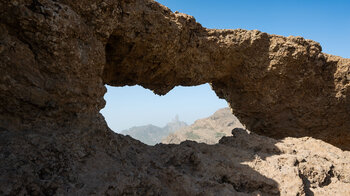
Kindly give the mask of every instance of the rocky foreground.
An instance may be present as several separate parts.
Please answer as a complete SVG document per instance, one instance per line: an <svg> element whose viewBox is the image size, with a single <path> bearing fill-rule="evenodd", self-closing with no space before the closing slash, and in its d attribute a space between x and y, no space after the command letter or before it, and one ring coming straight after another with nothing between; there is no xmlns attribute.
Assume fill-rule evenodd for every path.
<svg viewBox="0 0 350 196"><path fill-rule="evenodd" d="M193 17L180 13L173 13L167 8L151 0L82 0L78 1L58 0L0 0L0 195L327 195L349 195L350 173L349 158L350 140L350 60L322 53L322 48L317 42L299 37L287 37L272 35L258 31L207 29L198 24ZM178 145L158 145L151 147L130 138L113 133L107 126L103 117L99 112L104 106L105 84L119 86L139 84L159 94L166 94L176 85L192 86L210 82L218 96L227 100L234 114L250 131L266 136L250 135L243 130L236 130L233 136L224 138L216 145L199 144L194 142L184 142Z"/></svg>
<svg viewBox="0 0 350 196"><path fill-rule="evenodd" d="M105 131L93 129L80 132L79 136L74 133L64 133L57 131L57 134L47 134L31 132L24 132L18 135L1 130L0 191L0 195L314 195L350 195L350 152L341 150L322 141L307 137L298 139L294 138L287 138L283 140L277 140L248 133L242 129L236 129L233 136L221 138L219 144L211 145L189 141L178 144L148 146L131 138L112 133L106 127Z"/></svg>

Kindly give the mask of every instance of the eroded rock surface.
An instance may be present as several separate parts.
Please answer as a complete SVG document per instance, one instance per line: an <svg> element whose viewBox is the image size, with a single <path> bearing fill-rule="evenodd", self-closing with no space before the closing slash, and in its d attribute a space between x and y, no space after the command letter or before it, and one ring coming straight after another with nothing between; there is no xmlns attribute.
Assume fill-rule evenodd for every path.
<svg viewBox="0 0 350 196"><path fill-rule="evenodd" d="M172 13L167 9L160 6L150 6L149 10L142 7L142 12L135 8L125 9L128 14L123 17L124 25L119 26L111 35L106 48L107 61L103 80L108 84L117 86L138 84L153 90L156 94L165 94L175 86L180 85L188 86L201 84L209 82L218 96L227 100L234 113L247 128L254 132L275 138L310 136L324 140L345 149L350 149L350 125L349 81L350 60L322 53L322 49L319 43L299 37L284 37L276 35L271 35L259 31L233 30L216 30L203 28L193 17L179 13ZM137 17L137 21L132 20Z"/></svg>
<svg viewBox="0 0 350 196"><path fill-rule="evenodd" d="M1 195L51 195L55 194L72 195L240 195L310 195L350 195L350 154L319 140L305 137L300 139L288 138L280 141L253 134L249 135L243 130L233 130L234 135L230 137L224 137L217 145L200 144L188 141L177 145L164 145L148 146L136 141L129 137L114 134L106 128L106 131L89 129L72 134L70 130L63 134L30 133L26 132L17 135L1 131L0 191Z"/></svg>
<svg viewBox="0 0 350 196"><path fill-rule="evenodd" d="M235 114L251 131L277 138L288 136L310 136L322 139L343 149L350 149L349 128L349 60L322 53L319 43L298 37L285 37L254 31L238 30L217 30L207 29L196 23L193 17L179 13L173 13L167 8L151 0L83 0L79 1L57 0L0 0L0 195L45 195L62 194L99 195L103 194L148 195L201 195L256 195L260 192L269 195L307 194L316 193L330 195L348 195L349 186L349 153L317 140L309 138L277 140L244 134L223 139L220 144L212 146L187 142L177 145L160 145L150 147L128 137L118 135L109 130L99 111L104 105L105 84L118 86L139 84L163 95L177 85L197 85L209 82L217 94L228 101Z"/></svg>

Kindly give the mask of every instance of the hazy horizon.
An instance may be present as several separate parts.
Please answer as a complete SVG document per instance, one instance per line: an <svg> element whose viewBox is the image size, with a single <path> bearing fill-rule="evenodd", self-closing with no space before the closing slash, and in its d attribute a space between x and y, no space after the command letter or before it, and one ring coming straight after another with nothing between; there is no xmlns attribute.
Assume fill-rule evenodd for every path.
<svg viewBox="0 0 350 196"><path fill-rule="evenodd" d="M193 87L184 87L180 86L176 87L167 94L163 96L156 95L151 91L140 86L112 87L107 85L107 92L105 96L106 106L101 112L104 115L109 126L112 130L118 132L136 126L141 126L151 124L159 127L163 127L174 119L178 115L180 121L184 121L189 125L198 119L207 117L211 115L220 108L229 107L226 101L217 97L215 93L211 88L209 84L204 84Z"/></svg>

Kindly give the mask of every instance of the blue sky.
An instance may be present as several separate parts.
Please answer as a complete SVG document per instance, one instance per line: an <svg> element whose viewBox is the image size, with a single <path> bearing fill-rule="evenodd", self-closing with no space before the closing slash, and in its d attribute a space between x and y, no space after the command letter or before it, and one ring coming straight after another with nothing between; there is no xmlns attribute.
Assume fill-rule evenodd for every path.
<svg viewBox="0 0 350 196"><path fill-rule="evenodd" d="M192 15L204 26L209 28L224 29L234 29L239 28L251 30L255 29L272 34L287 36L291 35L300 36L317 41L322 45L323 52L348 58L350 58L350 0L259 0L246 0L242 1L228 0L159 0L160 3L168 7L173 11L177 11ZM159 96L155 95L150 91L139 86L129 87L107 87L108 92L105 96L107 103L106 107L101 111L110 127L117 132L130 127L151 124L159 126L163 126L174 118L178 114L181 120L190 123L199 118L207 117L220 108L228 106L224 100L220 100L210 88L208 84L195 87L177 87L164 96Z"/></svg>

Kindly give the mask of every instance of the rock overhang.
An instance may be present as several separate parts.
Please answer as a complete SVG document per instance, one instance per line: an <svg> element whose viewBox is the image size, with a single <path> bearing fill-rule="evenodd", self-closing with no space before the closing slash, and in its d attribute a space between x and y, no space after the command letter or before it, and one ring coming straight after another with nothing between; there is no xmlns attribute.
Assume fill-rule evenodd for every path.
<svg viewBox="0 0 350 196"><path fill-rule="evenodd" d="M107 43L106 54L107 58L103 78L105 83L113 86L134 85L140 85L153 91L157 94L164 95L174 87L179 85L190 86L209 83L220 98L226 99L235 114L249 130L274 138L310 136L324 140L344 149L348 149L347 145L350 135L348 90L349 82L346 78L350 60L322 53L322 49L319 43L299 37L286 37L264 33L256 30L250 31L240 29L232 30L225 30L207 29L198 24L193 17L185 14L173 13L161 6L146 7L147 11L139 12L133 8L122 18L129 22L119 26L112 34ZM139 20L131 23L133 17Z"/></svg>
<svg viewBox="0 0 350 196"><path fill-rule="evenodd" d="M167 8L152 1L109 1L99 4L88 2L83 3L42 1L41 3L35 1L21 4L11 3L2 3L2 19L3 45L2 56L22 56L22 58L3 61L3 76L2 113L3 118L12 125L24 120L30 128L31 121L38 125L40 120L55 122L59 116L70 116L61 123L80 116L94 117L104 105L105 84L113 86L140 85L160 95L164 95L177 85L190 86L209 83L220 98L226 99L234 113L250 131L276 138L310 136L321 139L344 149L349 149L350 114L348 70L350 66L350 60L322 53L322 49L319 43L299 37L270 35L256 30L250 31L240 29L232 30L219 30L203 28L192 16L179 13L173 13ZM29 69L22 69L22 62L32 65ZM17 22L13 19L14 15L20 20L30 22ZM11 50L14 43L18 44L16 50ZM35 111L39 116L26 115ZM17 75L19 69L23 70Z"/></svg>
<svg viewBox="0 0 350 196"><path fill-rule="evenodd" d="M240 136L223 140L220 145L208 147L202 144L186 143L179 145L162 145L151 148L129 138L111 133L99 111L104 105L105 84L117 86L138 84L164 95L176 85L194 85L210 83L218 96L227 100L236 116L253 132L276 138L310 136L321 139L345 150L349 150L349 74L350 60L322 53L320 45L316 42L298 37L283 37L255 31L205 29L190 16L172 12L154 1L142 0L60 1L34 0L30 1L0 1L0 46L1 66L0 81L0 122L1 146L0 153L2 157L0 177L7 183L0 186L0 193L18 193L25 191L29 194L78 192L87 194L94 190L121 193L149 188L154 193L180 190L184 191L197 190L209 182L224 191L251 193L255 190L270 194L278 194L277 183L238 163L251 160L253 153L273 155L275 146L281 146L286 154L300 153L292 151L294 143L300 146L307 142L307 153L312 154L314 147L320 146L324 159L315 161L330 160L313 183L316 187L319 180L324 189L324 178L335 177L333 182L347 183L348 178L346 153L321 142L306 138L286 140L288 144L273 139L255 136ZM227 155L231 158L219 169L238 178L229 168L243 169L255 179L244 176L244 186L233 178L225 177L215 179L217 166L213 167L206 173L212 181L200 180L200 185L192 190L184 184L178 185L174 182L166 185L162 182L169 174L171 178L183 172L203 171L203 164L209 165L222 164L223 157ZM115 186L115 179L135 179L135 174L142 174L138 184L129 185L119 181ZM301 169L288 177L299 174L307 176L311 168L292 165L289 169ZM198 183L197 178L182 175L181 179ZM267 153L256 146L260 142L267 146ZM163 158L164 162L155 162L153 153ZM308 187L297 177L297 187ZM245 149L249 155L239 156L240 149ZM281 183L286 179L274 176L270 177ZM325 155L329 148L337 156ZM228 154L236 150L238 160ZM244 144L250 144L255 149L246 149ZM341 174L327 176L328 171ZM225 141L228 146L233 144L234 148L225 148ZM17 185L8 179L17 179ZM334 171L328 164L336 165ZM280 189L288 190L287 184ZM308 157L307 164L314 159ZM103 174L112 172L111 177ZM217 189L209 189L213 194ZM215 148L218 153L210 152Z"/></svg>

